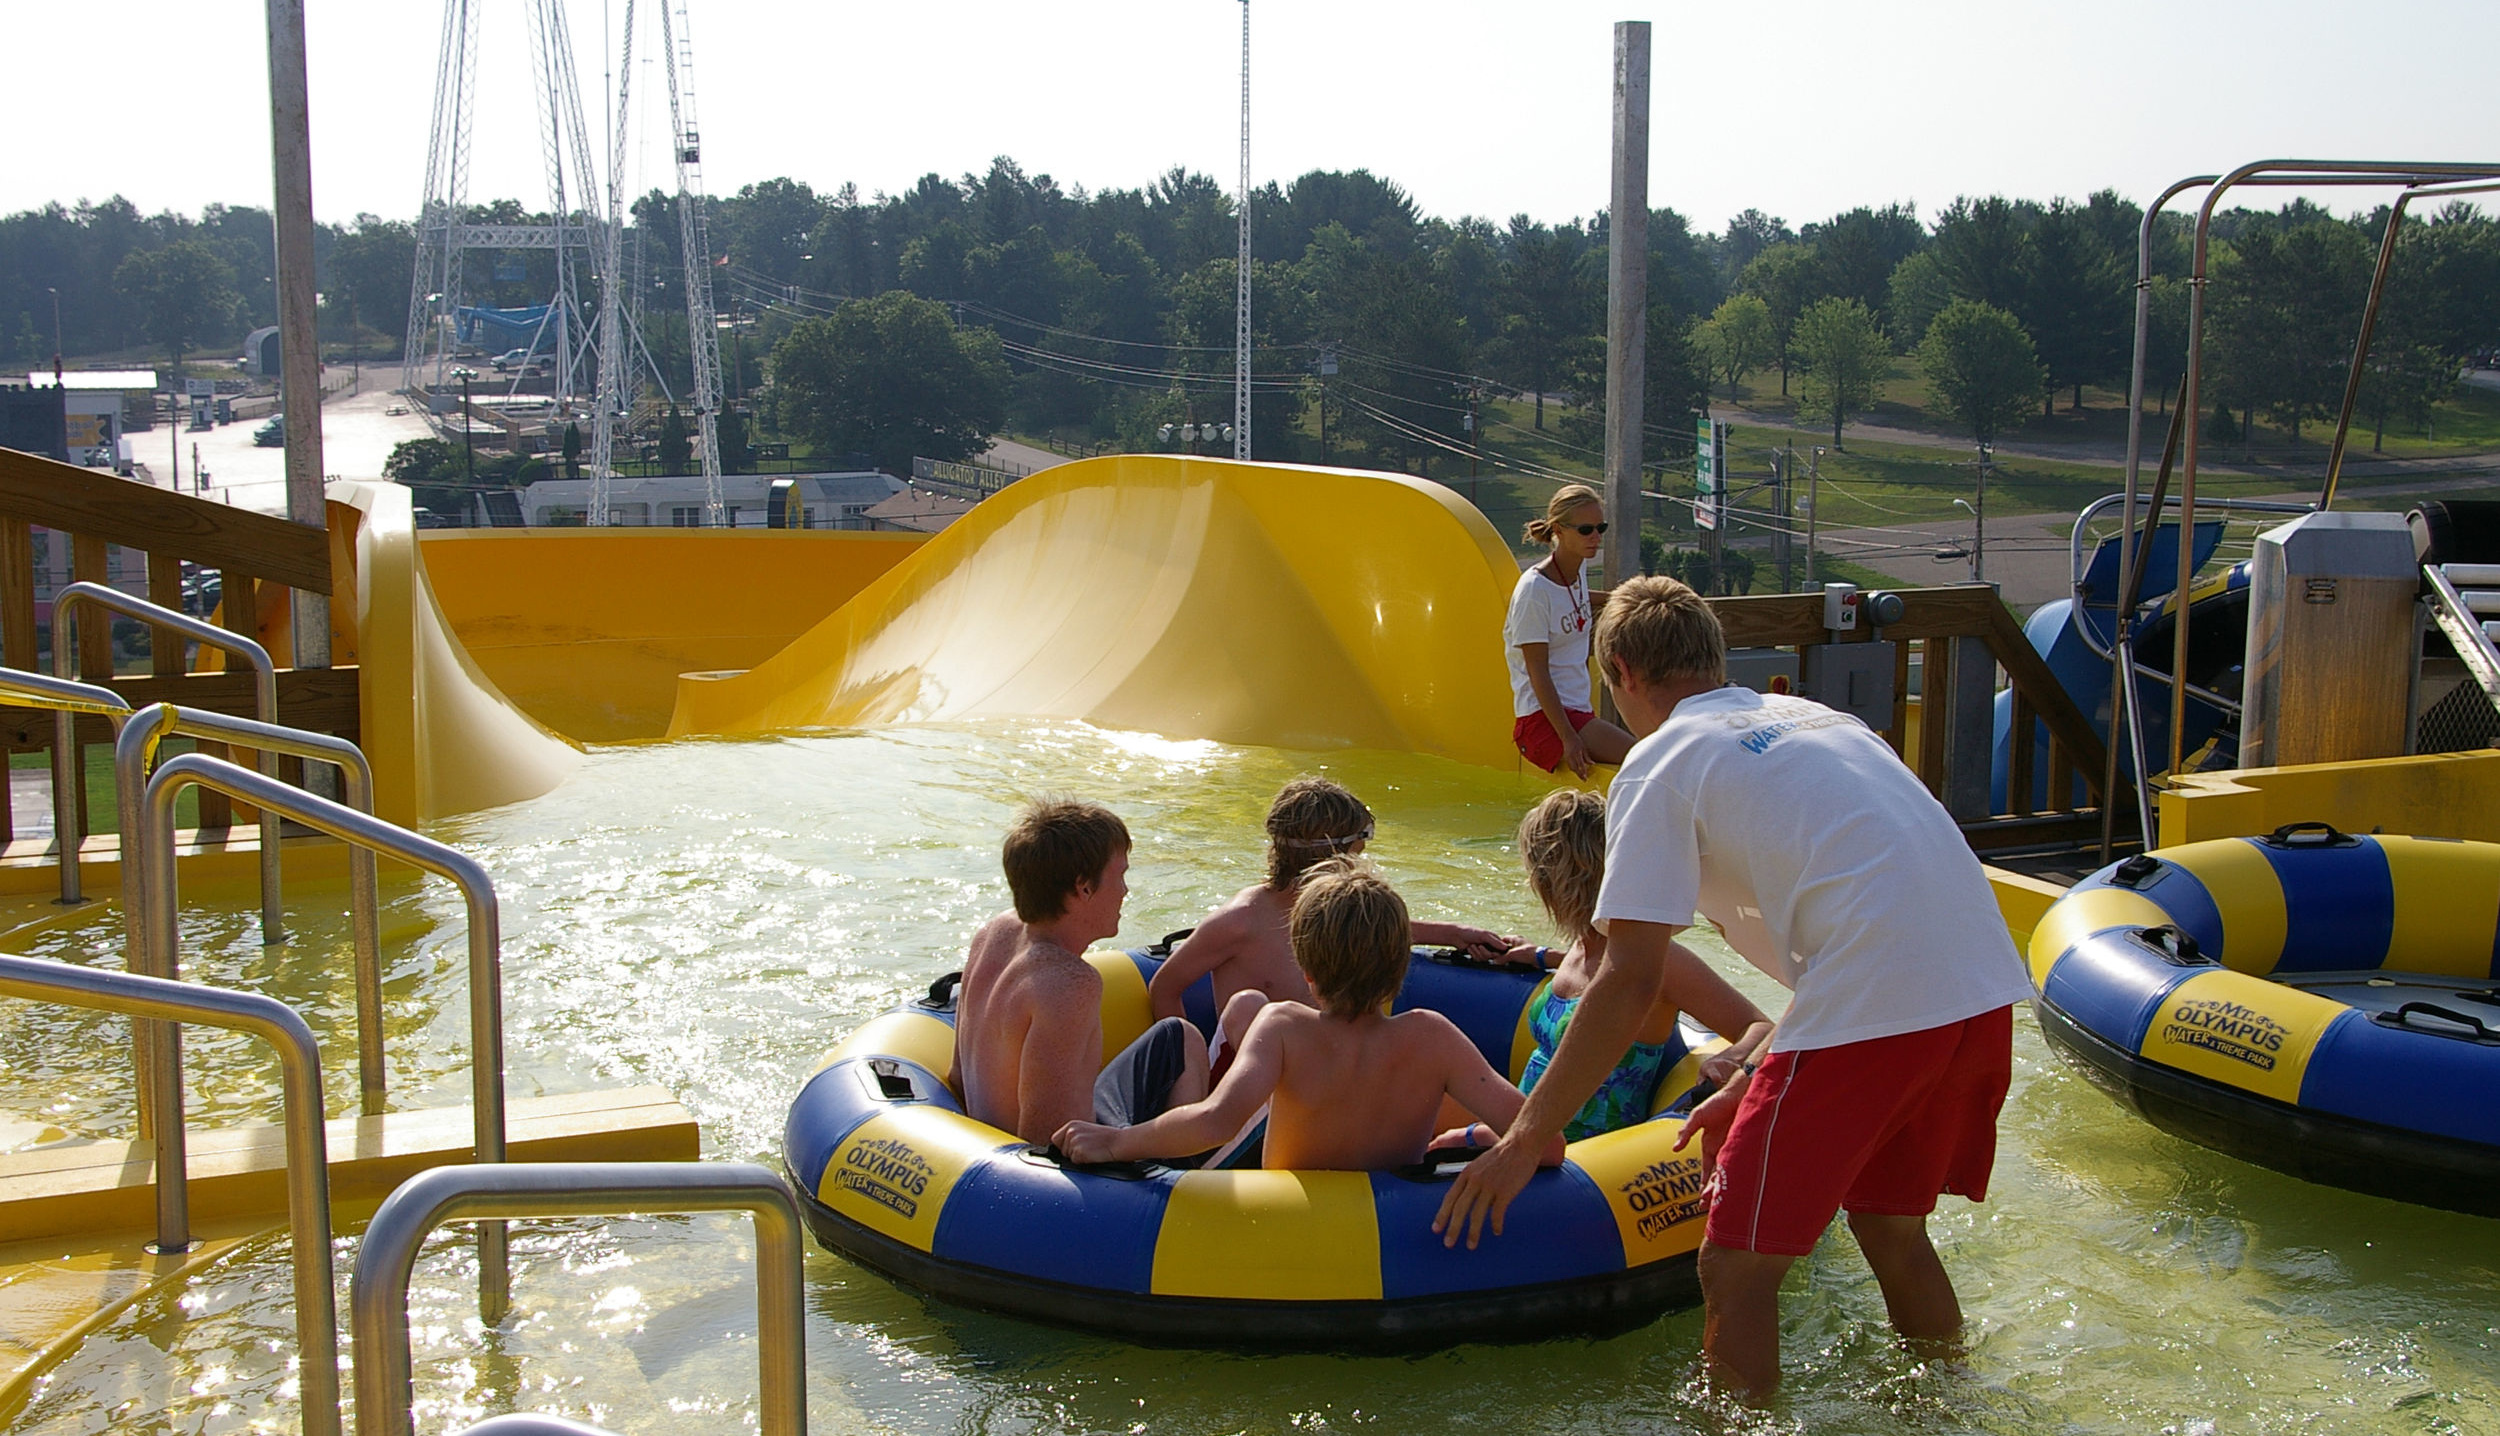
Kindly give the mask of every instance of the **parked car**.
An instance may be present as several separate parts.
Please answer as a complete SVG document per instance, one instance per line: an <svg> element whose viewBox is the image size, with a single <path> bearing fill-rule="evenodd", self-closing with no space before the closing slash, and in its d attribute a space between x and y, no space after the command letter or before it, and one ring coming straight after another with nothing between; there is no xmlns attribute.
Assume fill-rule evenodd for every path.
<svg viewBox="0 0 2500 1436"><path fill-rule="evenodd" d="M494 369L499 372L505 372L526 364L530 358L530 350L525 347L512 349L494 358L491 362Z"/></svg>
<svg viewBox="0 0 2500 1436"><path fill-rule="evenodd" d="M283 447L285 440L284 414L274 414L254 432L254 444L260 447Z"/></svg>

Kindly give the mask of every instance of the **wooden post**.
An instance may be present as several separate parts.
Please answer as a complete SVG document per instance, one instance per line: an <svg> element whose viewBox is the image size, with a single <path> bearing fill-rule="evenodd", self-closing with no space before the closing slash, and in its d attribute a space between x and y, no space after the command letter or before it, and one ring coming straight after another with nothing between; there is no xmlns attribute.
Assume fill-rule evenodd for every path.
<svg viewBox="0 0 2500 1436"><path fill-rule="evenodd" d="M1944 779L1951 714L1953 686L1951 669L1955 648L1950 638L1922 638L1920 752L1917 764L1918 775L1940 802L1944 800Z"/></svg>
<svg viewBox="0 0 2500 1436"><path fill-rule="evenodd" d="M148 599L159 606L178 611L183 609L180 561L173 557L151 553L147 558ZM178 677L187 671L186 639L161 629L152 629L150 636L151 674L158 677Z"/></svg>
<svg viewBox="0 0 2500 1436"><path fill-rule="evenodd" d="M2035 807L2033 795L2035 783L2034 715L2018 685L2013 690L2008 726L2009 758L2008 810L2016 816L2031 816ZM2053 789L2047 807L2053 811L2060 807Z"/></svg>
<svg viewBox="0 0 2500 1436"><path fill-rule="evenodd" d="M54 611L53 642L56 646L75 641L76 670L82 682L108 685L113 676L112 614L87 604L66 618L56 603ZM109 547L103 539L73 533L71 540L73 581L109 585ZM86 778L85 741L73 741L68 772L75 776L79 830L83 835L96 832Z"/></svg>
<svg viewBox="0 0 2500 1436"><path fill-rule="evenodd" d="M1604 508L1609 526L1602 552L1603 580L1609 588L1638 572L1645 377L1649 114L1651 28L1649 22L1627 21L1615 25L1612 176L1609 216L1608 292Z"/></svg>
<svg viewBox="0 0 2500 1436"><path fill-rule="evenodd" d="M318 529L325 526L321 386L319 359L304 0L266 0L266 19L274 189L277 305L280 330L282 406L290 421L285 425L285 469L289 519ZM292 666L314 668L330 666L328 605L317 594L298 591L293 597Z"/></svg>

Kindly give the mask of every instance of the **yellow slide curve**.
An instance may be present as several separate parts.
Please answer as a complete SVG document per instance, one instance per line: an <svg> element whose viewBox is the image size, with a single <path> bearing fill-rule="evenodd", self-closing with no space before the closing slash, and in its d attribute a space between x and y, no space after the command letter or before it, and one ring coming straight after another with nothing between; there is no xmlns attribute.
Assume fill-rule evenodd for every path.
<svg viewBox="0 0 2500 1436"><path fill-rule="evenodd" d="M1069 717L1112 728L1292 749L1361 748L1426 752L1486 766L1515 767L1500 628L1518 566L1486 518L1442 485L1395 475L1154 455L1120 455L1069 463L1021 480L981 504L771 658L749 670L682 676L669 737L1007 716Z"/></svg>

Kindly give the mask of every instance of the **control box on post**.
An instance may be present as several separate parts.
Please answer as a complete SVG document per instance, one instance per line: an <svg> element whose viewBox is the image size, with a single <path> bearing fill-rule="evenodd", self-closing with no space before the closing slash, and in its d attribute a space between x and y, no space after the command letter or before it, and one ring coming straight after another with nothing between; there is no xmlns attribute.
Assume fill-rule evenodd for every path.
<svg viewBox="0 0 2500 1436"><path fill-rule="evenodd" d="M2277 766L2400 756L2409 750L2411 665L2420 647L2414 607L2421 583L2411 530L2401 516L2386 513L2329 511L2309 514L2258 536L2252 557L2239 766Z"/></svg>
<svg viewBox="0 0 2500 1436"><path fill-rule="evenodd" d="M1855 717L1881 733L1892 725L1898 645L1888 641L1855 643L1825 643L1804 648L1801 655L1800 692L1804 697Z"/></svg>

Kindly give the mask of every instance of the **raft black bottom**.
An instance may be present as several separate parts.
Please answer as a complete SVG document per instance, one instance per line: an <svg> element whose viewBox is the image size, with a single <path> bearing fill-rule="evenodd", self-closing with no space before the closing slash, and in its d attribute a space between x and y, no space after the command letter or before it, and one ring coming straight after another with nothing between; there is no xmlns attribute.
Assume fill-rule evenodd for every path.
<svg viewBox="0 0 2500 1436"><path fill-rule="evenodd" d="M2102 1089L2164 1131L2213 1150L2308 1181L2371 1195L2474 1215L2500 1216L2500 1148L2303 1110L2149 1062L2087 1030L2045 1000L2034 999L2035 1014L2046 1040Z"/></svg>
<svg viewBox="0 0 2500 1436"><path fill-rule="evenodd" d="M1151 1296L1076 1286L943 1261L844 1218L816 1200L793 1175L807 1224L820 1245L932 1296L966 1307L1111 1335L1140 1345L1307 1351L1406 1351L1472 1343L1516 1343L1565 1336L1610 1336L1637 1329L1672 1311L1700 1305L1695 1256L1688 1254L1613 1275L1479 1293L1388 1301L1271 1301Z"/></svg>

